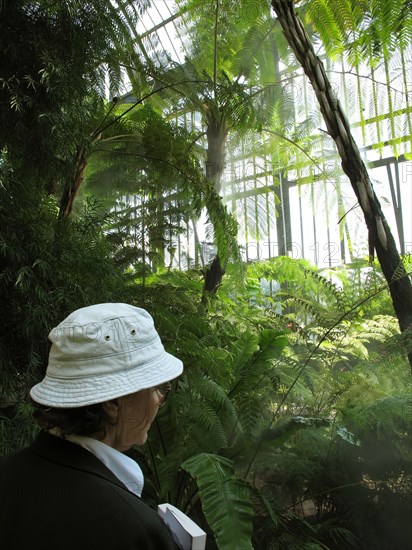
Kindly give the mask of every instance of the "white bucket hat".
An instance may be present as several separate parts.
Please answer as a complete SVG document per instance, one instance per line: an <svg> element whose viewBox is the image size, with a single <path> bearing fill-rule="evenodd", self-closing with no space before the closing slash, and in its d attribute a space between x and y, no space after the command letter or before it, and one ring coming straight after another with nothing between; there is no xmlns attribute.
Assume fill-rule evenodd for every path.
<svg viewBox="0 0 412 550"><path fill-rule="evenodd" d="M31 389L30 394L34 401L49 407L62 408L74 408L102 402L161 384L179 376L184 369L181 361L165 351L154 325L152 317L146 310L126 304L118 303L106 303L86 307L75 311L49 333L49 338L52 343L45 378Z"/></svg>

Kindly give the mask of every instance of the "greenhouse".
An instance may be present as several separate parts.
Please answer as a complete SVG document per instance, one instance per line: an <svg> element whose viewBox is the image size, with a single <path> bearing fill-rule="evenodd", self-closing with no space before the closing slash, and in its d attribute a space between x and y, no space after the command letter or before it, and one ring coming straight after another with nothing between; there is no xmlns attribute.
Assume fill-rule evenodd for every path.
<svg viewBox="0 0 412 550"><path fill-rule="evenodd" d="M409 0L122 0L0 1L0 239L2 326L0 341L0 516L0 545L10 549L63 550L70 548L144 549L197 548L232 550L405 550L412 547L412 214L412 14ZM200 541L179 539L179 512L195 522ZM167 502L173 512L157 508ZM59 473L60 452L65 474Z"/></svg>

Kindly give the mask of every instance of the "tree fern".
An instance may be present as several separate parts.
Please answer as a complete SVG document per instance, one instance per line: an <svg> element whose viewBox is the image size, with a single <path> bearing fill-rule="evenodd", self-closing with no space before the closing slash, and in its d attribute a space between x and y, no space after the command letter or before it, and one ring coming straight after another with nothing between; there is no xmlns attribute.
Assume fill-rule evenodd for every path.
<svg viewBox="0 0 412 550"><path fill-rule="evenodd" d="M376 0L370 3L355 2L351 0L341 0L332 2L328 0L317 0L306 5L304 10L310 22L314 25L322 40L329 54L342 53L343 47L349 50L360 46L367 55L367 44L373 43L372 50L376 53L382 49L387 53L393 51L403 37L410 36L411 18L400 15L409 12L406 0L399 0L395 2L384 0Z"/></svg>

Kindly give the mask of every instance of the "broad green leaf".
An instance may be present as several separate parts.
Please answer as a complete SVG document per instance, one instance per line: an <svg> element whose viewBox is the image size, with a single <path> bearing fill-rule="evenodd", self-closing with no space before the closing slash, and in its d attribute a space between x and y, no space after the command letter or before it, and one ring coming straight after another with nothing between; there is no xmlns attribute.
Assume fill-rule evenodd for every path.
<svg viewBox="0 0 412 550"><path fill-rule="evenodd" d="M359 446L362 444L361 443L360 439L356 437L353 433L349 432L346 428L339 426L338 426L336 430L336 433L344 440L353 445Z"/></svg>
<svg viewBox="0 0 412 550"><path fill-rule="evenodd" d="M249 486L241 480L235 477L233 461L223 457L211 454L202 453L192 457L183 463L182 467L195 479L198 487L204 515L214 534L218 548L222 550L248 550L253 548L251 543L252 531L252 509Z"/></svg>

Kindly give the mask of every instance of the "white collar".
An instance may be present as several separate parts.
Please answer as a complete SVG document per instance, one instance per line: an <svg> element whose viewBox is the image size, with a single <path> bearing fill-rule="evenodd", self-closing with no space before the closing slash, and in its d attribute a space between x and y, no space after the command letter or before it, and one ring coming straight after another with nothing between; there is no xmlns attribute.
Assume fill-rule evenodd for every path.
<svg viewBox="0 0 412 550"><path fill-rule="evenodd" d="M119 451L93 438L72 434L65 437L67 440L79 445L94 454L106 467L110 469L117 478L124 483L128 490L140 497L143 489L144 479L142 471L138 464L133 460Z"/></svg>

